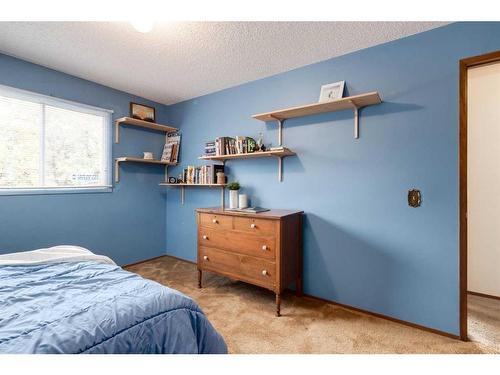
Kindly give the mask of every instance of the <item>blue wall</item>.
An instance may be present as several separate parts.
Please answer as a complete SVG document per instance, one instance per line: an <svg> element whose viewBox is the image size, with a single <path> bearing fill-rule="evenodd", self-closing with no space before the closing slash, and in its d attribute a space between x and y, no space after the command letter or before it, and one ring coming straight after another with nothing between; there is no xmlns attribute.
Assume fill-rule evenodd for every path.
<svg viewBox="0 0 500 375"><path fill-rule="evenodd" d="M160 166L135 165L124 163L121 174L121 181L111 193L5 196L0 196L0 253L28 250L59 244L74 244L84 246L96 252L110 256L118 263L124 264L165 254L165 190L157 185L164 177L164 169ZM100 85L4 55L0 54L0 84L100 107L114 110L113 119L128 115L130 101L156 106L158 121L167 121L165 106ZM128 155L142 155L142 151L154 151L156 156L161 152L165 139L161 133L134 129L130 127L122 127L120 144L113 144L113 157Z"/></svg>
<svg viewBox="0 0 500 375"><path fill-rule="evenodd" d="M284 159L284 183L277 182L277 161L272 159L239 160L228 162L231 180L238 180L256 204L274 208L304 209L305 213L304 234L304 287L306 293L459 335L458 240L458 61L462 58L500 49L500 23L459 23L336 58L170 106L168 116L183 131L182 164L202 164L196 159L203 151L204 142L223 135L256 135L263 130L266 142L276 143L276 126L251 119L252 114L317 101L320 85L346 79L348 95L378 90L385 103L362 109L360 121L360 139L354 141L352 112L347 111L289 120L284 125L284 143L299 155ZM171 189L167 195L167 254L194 261L196 257L196 229L194 211L196 207L219 205L219 192L206 189L187 190L185 206L180 205L179 191ZM407 191L412 188L422 189L423 205L417 209L407 206Z"/></svg>
<svg viewBox="0 0 500 375"><path fill-rule="evenodd" d="M304 280L306 293L452 333L458 335L458 59L500 49L500 23L458 23L267 78L167 107L156 104L158 119L181 127L183 134L181 153L182 165L197 164L205 142L221 135L254 135L263 130L266 142L276 143L276 126L251 119L251 114L316 101L322 84L343 80L347 81L346 95L378 90L385 103L361 110L361 139L353 140L352 113L346 111L291 120L285 123L284 143L299 155L284 159L284 182L277 183L276 159L233 160L227 164L231 179L240 182L255 204L277 208L297 208L306 211L304 227ZM219 191L206 189L186 190L186 205L180 206L179 189L168 189L165 208L165 191L156 184L163 179L163 168L129 164L123 166L121 180L112 193L17 196L0 196L0 252L20 251L63 243L78 244L112 257L121 264L165 254L165 240L168 254L191 260L196 258L195 207L219 205ZM0 84L7 85L114 110L114 118L127 115L130 100L154 104L131 95L0 54ZM113 146L113 156L140 155L142 151L160 151L165 138L158 133L123 127L121 143ZM423 194L423 206L415 210L407 206L406 195L409 188L420 188Z"/></svg>

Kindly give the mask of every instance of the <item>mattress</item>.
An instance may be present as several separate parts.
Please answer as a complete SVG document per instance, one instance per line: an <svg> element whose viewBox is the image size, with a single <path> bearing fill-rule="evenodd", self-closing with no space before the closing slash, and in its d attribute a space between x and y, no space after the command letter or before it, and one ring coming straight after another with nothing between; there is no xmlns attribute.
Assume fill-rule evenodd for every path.
<svg viewBox="0 0 500 375"><path fill-rule="evenodd" d="M221 353L227 353L227 347L223 339L216 331L195 301L180 292L121 269L106 257L94 259L88 253L70 254L71 261L59 255L48 260L34 259L21 261L0 256L0 353Z"/></svg>

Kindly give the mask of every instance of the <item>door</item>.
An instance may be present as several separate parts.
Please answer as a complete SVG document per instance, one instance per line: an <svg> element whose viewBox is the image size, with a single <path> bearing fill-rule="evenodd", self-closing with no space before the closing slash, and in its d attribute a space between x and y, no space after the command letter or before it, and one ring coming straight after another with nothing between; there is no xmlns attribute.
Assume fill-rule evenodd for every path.
<svg viewBox="0 0 500 375"><path fill-rule="evenodd" d="M467 287L468 291L493 296L500 296L500 62L469 68L467 74L467 232Z"/></svg>

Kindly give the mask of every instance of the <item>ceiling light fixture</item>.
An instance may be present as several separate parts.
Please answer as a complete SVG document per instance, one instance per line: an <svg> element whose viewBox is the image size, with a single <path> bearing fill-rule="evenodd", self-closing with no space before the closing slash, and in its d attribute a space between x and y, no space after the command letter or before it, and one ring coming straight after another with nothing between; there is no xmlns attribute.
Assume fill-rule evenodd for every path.
<svg viewBox="0 0 500 375"><path fill-rule="evenodd" d="M135 21L131 21L132 26L138 31L142 33L146 33L151 31L153 27L153 21L143 20L133 20Z"/></svg>

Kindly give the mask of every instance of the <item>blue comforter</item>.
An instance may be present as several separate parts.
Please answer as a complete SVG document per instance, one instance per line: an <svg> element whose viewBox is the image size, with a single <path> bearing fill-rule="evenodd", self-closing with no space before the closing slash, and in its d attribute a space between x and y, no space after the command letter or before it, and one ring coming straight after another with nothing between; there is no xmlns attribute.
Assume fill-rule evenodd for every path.
<svg viewBox="0 0 500 375"><path fill-rule="evenodd" d="M123 270L118 266L88 262L71 263L50 263L31 265L0 266L0 353L227 353L226 343L212 326L196 303L181 293Z"/></svg>

